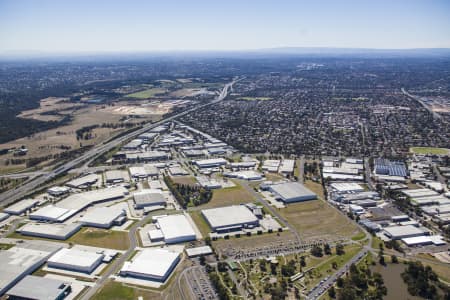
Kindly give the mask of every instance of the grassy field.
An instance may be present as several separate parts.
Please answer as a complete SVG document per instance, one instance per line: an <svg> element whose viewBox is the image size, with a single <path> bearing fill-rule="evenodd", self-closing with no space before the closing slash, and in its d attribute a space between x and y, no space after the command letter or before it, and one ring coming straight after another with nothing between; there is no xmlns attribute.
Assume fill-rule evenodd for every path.
<svg viewBox="0 0 450 300"><path fill-rule="evenodd" d="M141 295L145 300L160 299L161 297L160 293L142 288L128 286L124 284L112 281L110 281L92 298L95 300L108 300L137 299Z"/></svg>
<svg viewBox="0 0 450 300"><path fill-rule="evenodd" d="M212 208L226 206L243 203L253 202L257 199L248 191L239 184L235 182L236 186L228 188L214 190L212 198L208 203L198 206L199 209Z"/></svg>
<svg viewBox="0 0 450 300"><path fill-rule="evenodd" d="M254 101L263 101L272 100L272 98L270 97L242 97L238 98L239 100Z"/></svg>
<svg viewBox="0 0 450 300"><path fill-rule="evenodd" d="M318 195L320 199L325 199L324 194L323 186L319 183L313 182L315 181L307 180L306 180L304 184L306 187Z"/></svg>
<svg viewBox="0 0 450 300"><path fill-rule="evenodd" d="M141 99L145 99L154 97L157 95L166 93L166 90L161 88L150 88L152 89L147 89L142 91L126 95L125 97Z"/></svg>
<svg viewBox="0 0 450 300"><path fill-rule="evenodd" d="M426 147L411 147L410 150L410 152L417 154L422 154L441 155L445 155L450 153L450 150L445 148Z"/></svg>
<svg viewBox="0 0 450 300"><path fill-rule="evenodd" d="M129 241L127 232L115 231L93 228L84 228L70 238L68 241L77 244L99 247L111 248L120 250L124 250L128 249L129 245Z"/></svg>
<svg viewBox="0 0 450 300"><path fill-rule="evenodd" d="M339 237L342 238L350 238L360 233L359 228L355 225L346 217L330 206L322 200L314 200L305 202L289 204L288 207L279 210L280 214L287 219L290 224L295 227L303 238L308 239L316 239L320 238L335 239Z"/></svg>
<svg viewBox="0 0 450 300"><path fill-rule="evenodd" d="M176 177L171 177L174 183L188 185L192 185L190 186L196 185L197 181L194 176L174 176Z"/></svg>
<svg viewBox="0 0 450 300"><path fill-rule="evenodd" d="M197 227L201 233L203 237L206 237L211 231L211 230L205 219L202 216L200 211L191 211L189 213Z"/></svg>

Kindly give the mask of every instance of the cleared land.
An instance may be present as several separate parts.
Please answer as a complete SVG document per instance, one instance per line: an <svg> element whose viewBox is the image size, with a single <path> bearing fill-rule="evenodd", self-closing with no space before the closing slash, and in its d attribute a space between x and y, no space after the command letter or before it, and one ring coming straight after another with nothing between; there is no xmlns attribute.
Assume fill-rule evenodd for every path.
<svg viewBox="0 0 450 300"><path fill-rule="evenodd" d="M446 155L450 153L450 150L445 148L426 147L411 147L410 150L410 152L417 154L421 154L442 155Z"/></svg>
<svg viewBox="0 0 450 300"><path fill-rule="evenodd" d="M193 186L196 185L197 181L196 181L195 177L191 176L174 176L176 177L171 177L174 183L180 184Z"/></svg>
<svg viewBox="0 0 450 300"><path fill-rule="evenodd" d="M295 227L303 238L308 240L315 239L327 239L334 240L337 238L350 238L356 235L360 232L359 228L348 219L335 209L331 207L322 200L314 200L310 201L290 204L285 208L279 210L280 214L287 219L290 224Z"/></svg>
<svg viewBox="0 0 450 300"><path fill-rule="evenodd" d="M201 214L201 212L199 211L191 211L190 214L191 217L199 230L204 237L208 236L211 231L211 230L206 221Z"/></svg>
<svg viewBox="0 0 450 300"><path fill-rule="evenodd" d="M253 202L256 200L254 196L237 182L233 182L237 185L233 187L214 190L212 198L208 203L196 207L200 209L218 207L244 203Z"/></svg>
<svg viewBox="0 0 450 300"><path fill-rule="evenodd" d="M150 98L166 93L167 91L166 89L158 88L150 88L152 89L148 89L141 91L126 95L125 97L141 99L146 99Z"/></svg>
<svg viewBox="0 0 450 300"><path fill-rule="evenodd" d="M95 295L94 295L93 299L98 300L108 300L137 299L141 296L144 299L161 299L160 293L150 290L143 288L134 287L125 285L126 284L110 281Z"/></svg>
<svg viewBox="0 0 450 300"><path fill-rule="evenodd" d="M70 238L68 241L77 244L116 249L120 250L124 250L128 249L129 245L129 241L127 232L107 230L103 229L91 228L84 228Z"/></svg>

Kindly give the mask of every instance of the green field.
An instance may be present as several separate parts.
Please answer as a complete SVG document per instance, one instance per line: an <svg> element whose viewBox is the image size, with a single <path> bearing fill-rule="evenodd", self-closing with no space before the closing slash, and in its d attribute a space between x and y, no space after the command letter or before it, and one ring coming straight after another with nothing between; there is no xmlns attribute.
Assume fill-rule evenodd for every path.
<svg viewBox="0 0 450 300"><path fill-rule="evenodd" d="M103 229L89 228L84 228L70 238L68 241L72 243L97 247L111 248L120 250L124 250L128 249L129 245L128 233L127 232L107 230Z"/></svg>
<svg viewBox="0 0 450 300"><path fill-rule="evenodd" d="M139 296L141 296L145 299L160 299L161 296L160 293L149 290L142 288L134 288L121 283L110 281L93 297L93 299L100 300L106 299L104 300L138 299Z"/></svg>
<svg viewBox="0 0 450 300"><path fill-rule="evenodd" d="M134 93L126 95L125 97L131 98L144 99L155 97L156 95L163 94L167 92L165 89L159 88L152 88L150 89L149 89Z"/></svg>
<svg viewBox="0 0 450 300"><path fill-rule="evenodd" d="M242 97L238 98L239 100L254 101L265 101L272 100L272 98L268 97Z"/></svg>
<svg viewBox="0 0 450 300"><path fill-rule="evenodd" d="M426 147L411 147L410 150L410 152L417 154L422 154L441 155L446 155L450 153L450 150L445 148Z"/></svg>
<svg viewBox="0 0 450 300"><path fill-rule="evenodd" d="M257 199L247 190L239 184L240 183L235 182L236 186L227 188L217 189L213 191L213 195L211 200L207 203L197 206L202 209L219 207L233 205L244 203L253 202Z"/></svg>

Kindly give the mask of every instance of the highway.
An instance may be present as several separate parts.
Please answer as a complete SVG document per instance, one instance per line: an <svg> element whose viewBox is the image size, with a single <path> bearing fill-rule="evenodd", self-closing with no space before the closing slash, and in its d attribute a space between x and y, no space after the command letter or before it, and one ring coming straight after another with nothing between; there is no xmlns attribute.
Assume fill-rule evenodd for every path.
<svg viewBox="0 0 450 300"><path fill-rule="evenodd" d="M412 99L418 102L427 110L432 114L435 119L441 119L441 115L440 115L434 111L418 97L410 94L403 88L401 88L402 93Z"/></svg>
<svg viewBox="0 0 450 300"><path fill-rule="evenodd" d="M125 135L106 143L100 144L89 150L80 156L51 171L50 171L39 176L14 189L5 192L0 195L0 206L6 206L25 196L29 193L33 191L41 185L48 181L86 161L91 160L100 155L111 150L124 142L165 123L190 113L196 110L201 109L214 104L225 99L232 85L240 79L236 79L229 83L226 84L218 96L213 100L207 103L200 105L194 107L154 123L150 123L143 126L143 127Z"/></svg>

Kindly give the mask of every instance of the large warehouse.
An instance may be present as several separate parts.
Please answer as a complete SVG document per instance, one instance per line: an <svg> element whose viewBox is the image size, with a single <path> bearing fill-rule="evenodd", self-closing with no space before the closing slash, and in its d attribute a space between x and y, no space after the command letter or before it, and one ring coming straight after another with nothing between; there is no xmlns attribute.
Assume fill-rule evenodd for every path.
<svg viewBox="0 0 450 300"><path fill-rule="evenodd" d="M276 199L280 200L286 203L305 201L317 199L317 195L303 185L297 182L285 182L287 183L276 184L270 185L269 189L276 197Z"/></svg>
<svg viewBox="0 0 450 300"><path fill-rule="evenodd" d="M393 240L398 240L406 238L416 237L425 235L425 232L420 229L419 228L412 225L407 225L403 226L391 226L384 228L384 233L385 235Z"/></svg>
<svg viewBox="0 0 450 300"><path fill-rule="evenodd" d="M251 228L259 226L259 220L246 206L242 205L235 205L231 206L217 208L207 209L202 210L201 212L203 216L206 220L211 228L213 232L225 232L241 230L244 228Z"/></svg>
<svg viewBox="0 0 450 300"><path fill-rule="evenodd" d="M110 201L122 198L129 193L125 187L117 186L119 187L114 187L73 194L55 204L44 207L30 214L31 219L46 221L60 222L64 221L78 212L93 204L108 201Z"/></svg>
<svg viewBox="0 0 450 300"><path fill-rule="evenodd" d="M93 208L83 215L79 220L84 226L88 226L102 228L109 228L115 225L119 225L126 220L126 211L120 206L113 206L109 207L103 207Z"/></svg>
<svg viewBox="0 0 450 300"><path fill-rule="evenodd" d="M178 243L196 240L196 235L195 231L185 215L181 214L177 215L169 215L156 218L157 229L149 231L149 236L151 241L163 239L165 243L169 244Z"/></svg>
<svg viewBox="0 0 450 300"><path fill-rule="evenodd" d="M137 255L130 261L125 262L120 272L120 275L133 277L141 279L163 282L168 278L180 260L180 253L178 253L163 249L156 249L150 248L139 251Z"/></svg>
<svg viewBox="0 0 450 300"><path fill-rule="evenodd" d="M71 286L69 282L67 282L51 278L28 275L19 282L12 288L7 292L7 294L11 300L18 299L28 299L57 300L64 299L71 291Z"/></svg>
<svg viewBox="0 0 450 300"><path fill-rule="evenodd" d="M83 251L72 248L71 249L63 248L52 256L47 263L48 267L62 269L71 271L87 273L90 274L101 264L104 254L97 253L88 251Z"/></svg>
<svg viewBox="0 0 450 300"><path fill-rule="evenodd" d="M139 209L150 206L164 206L167 204L164 196L161 190L157 189L144 189L142 190L133 194L133 195L135 206L138 210Z"/></svg>
<svg viewBox="0 0 450 300"><path fill-rule="evenodd" d="M61 248L59 245L48 244L44 246L35 244L32 240L31 242L24 242L21 246L17 245L7 250L1 251L0 260L0 296L2 295L19 281L27 275L30 274L44 264L48 257L49 257Z"/></svg>
<svg viewBox="0 0 450 300"><path fill-rule="evenodd" d="M39 203L39 200L31 199L26 199L18 202L2 210L6 213L13 215L20 215L24 213L34 207Z"/></svg>
<svg viewBox="0 0 450 300"><path fill-rule="evenodd" d="M77 232L78 232L82 225L77 223L63 224L57 224L35 223L28 223L17 230L15 230L23 235L30 236L34 236L44 238L61 240L65 240L67 239Z"/></svg>
<svg viewBox="0 0 450 300"><path fill-rule="evenodd" d="M214 158L212 159L198 160L194 162L199 168L204 168L219 167L227 164L229 162L223 158Z"/></svg>
<svg viewBox="0 0 450 300"><path fill-rule="evenodd" d="M66 186L73 188L83 189L87 188L92 185L96 183L99 179L99 175L95 174L89 174L75 179L66 183Z"/></svg>

